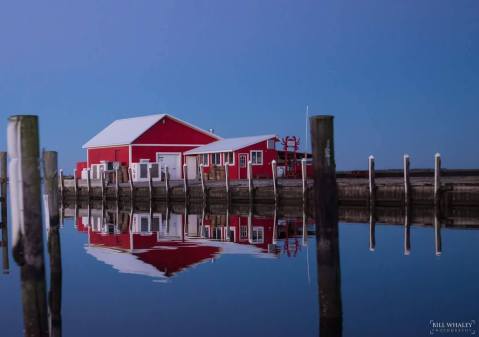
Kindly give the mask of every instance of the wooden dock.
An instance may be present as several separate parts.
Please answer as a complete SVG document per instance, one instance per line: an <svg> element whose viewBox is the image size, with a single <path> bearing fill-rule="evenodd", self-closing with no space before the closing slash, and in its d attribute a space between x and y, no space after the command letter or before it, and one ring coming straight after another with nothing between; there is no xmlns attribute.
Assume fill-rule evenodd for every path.
<svg viewBox="0 0 479 337"><path fill-rule="evenodd" d="M271 180L262 179L252 181L253 188L250 193L249 180L242 180L230 181L227 186L226 182L218 181L210 181L204 182L204 190L201 181L188 181L186 190L183 180L171 181L167 183L157 181L132 183L107 184L100 180L75 180L66 177L60 185L63 200L118 200L122 202L143 202L151 200L155 202L205 202L214 204L237 203L272 203L301 205L303 202L310 203L312 199L313 180L307 180L303 189L303 179L277 179L275 192L275 183ZM409 198L412 206L432 206L435 202L435 188L433 171L428 175L424 175L424 170L416 172L412 169L409 184L409 196L407 196L403 177L399 177L395 174L388 176L381 174L375 177L374 200L371 201L370 180L363 175L368 171L338 172L337 185L339 205L367 206L372 202L378 207L382 206L403 207ZM439 203L441 208L446 208L462 206L479 207L479 174L464 174L460 172L449 171L447 175L442 176L439 192Z"/></svg>

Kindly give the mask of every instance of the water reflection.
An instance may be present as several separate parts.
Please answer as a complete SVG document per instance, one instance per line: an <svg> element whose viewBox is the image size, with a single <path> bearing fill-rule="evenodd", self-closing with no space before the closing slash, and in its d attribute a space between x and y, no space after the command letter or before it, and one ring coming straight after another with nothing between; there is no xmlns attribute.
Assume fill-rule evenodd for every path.
<svg viewBox="0 0 479 337"><path fill-rule="evenodd" d="M201 214L190 213L187 208L181 213L172 212L169 208L157 211L108 210L103 207L99 209L80 209L76 206L72 211L75 215L74 223L77 231L85 233L88 238L88 244L85 248L87 254L123 273L144 275L152 277L159 281L168 279L186 269L198 264L216 259L225 254L248 255L258 258L276 258L281 255L295 257L301 249L301 242L307 243L308 227L311 235L313 221L305 215L301 217L289 217L278 219L276 215L271 217L253 215L252 211L245 215L229 214L228 210L223 214L209 214L204 208Z"/></svg>

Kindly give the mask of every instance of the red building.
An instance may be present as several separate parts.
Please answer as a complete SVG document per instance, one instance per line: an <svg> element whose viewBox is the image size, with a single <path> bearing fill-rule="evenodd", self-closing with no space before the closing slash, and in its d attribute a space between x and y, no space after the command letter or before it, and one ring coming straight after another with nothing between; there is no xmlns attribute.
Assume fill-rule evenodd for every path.
<svg viewBox="0 0 479 337"><path fill-rule="evenodd" d="M272 176L271 162L278 159L278 152L276 149L276 143L279 139L274 135L263 135L260 136L233 138L219 140L206 145L201 146L185 152L187 163L196 162L203 165L203 169L206 174L212 175L211 171L217 168L224 169L224 165L228 162L229 175L230 179L247 179L247 165L248 161L252 161L252 172L254 178L267 178Z"/></svg>
<svg viewBox="0 0 479 337"><path fill-rule="evenodd" d="M93 179L99 178L100 172L111 170L117 167L132 167L134 171L134 180L147 179L148 169L152 163L159 164L152 169L168 167L171 178L178 179L182 177L183 153L194 148L222 139L211 132L206 131L172 116L164 114L146 116L116 120L87 142L83 147L87 149L87 166L90 170L90 174ZM197 169L192 167L193 172Z"/></svg>

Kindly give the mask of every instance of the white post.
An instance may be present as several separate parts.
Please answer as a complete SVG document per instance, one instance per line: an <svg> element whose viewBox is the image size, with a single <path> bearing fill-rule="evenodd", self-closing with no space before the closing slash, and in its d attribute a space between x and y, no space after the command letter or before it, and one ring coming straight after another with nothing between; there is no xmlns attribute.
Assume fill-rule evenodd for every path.
<svg viewBox="0 0 479 337"><path fill-rule="evenodd" d="M440 180L441 172L441 156L438 152L435 155L435 164L434 185L434 201L435 205L439 205L439 200L441 184Z"/></svg>
<svg viewBox="0 0 479 337"><path fill-rule="evenodd" d="M169 171L168 166L165 166L165 186L166 198L167 204L169 201Z"/></svg>
<svg viewBox="0 0 479 337"><path fill-rule="evenodd" d="M274 193L274 200L276 204L278 200L278 196L277 177L277 164L275 160L274 159L271 163L272 173L273 189Z"/></svg>
<svg viewBox="0 0 479 337"><path fill-rule="evenodd" d="M185 162L183 165L183 179L184 185L185 201L186 199L186 198L188 190L188 181L187 172L187 165Z"/></svg>
<svg viewBox="0 0 479 337"><path fill-rule="evenodd" d="M120 199L119 198L119 170L117 167L115 170L115 188L116 200Z"/></svg>
<svg viewBox="0 0 479 337"><path fill-rule="evenodd" d="M206 193L204 177L204 173L203 164L200 164L200 177L202 192L203 196L203 200L206 200Z"/></svg>
<svg viewBox="0 0 479 337"><path fill-rule="evenodd" d="M77 175L77 171L75 168L73 172L74 178L74 186L75 198L79 197L78 196L78 184Z"/></svg>
<svg viewBox="0 0 479 337"><path fill-rule="evenodd" d="M134 188L133 181L132 170L130 166L128 169L129 180L130 192L130 202L133 203L134 192Z"/></svg>
<svg viewBox="0 0 479 337"><path fill-rule="evenodd" d="M64 179L63 170L61 169L60 168L59 172L60 188L61 198L63 201L64 197Z"/></svg>

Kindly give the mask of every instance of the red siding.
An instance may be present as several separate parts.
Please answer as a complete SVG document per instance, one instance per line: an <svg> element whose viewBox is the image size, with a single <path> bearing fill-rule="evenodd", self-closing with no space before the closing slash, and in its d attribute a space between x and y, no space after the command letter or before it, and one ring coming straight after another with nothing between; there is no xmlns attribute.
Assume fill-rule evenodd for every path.
<svg viewBox="0 0 479 337"><path fill-rule="evenodd" d="M235 159L234 165L229 165L229 169L230 179L239 179L239 154L246 153L248 156L248 160L250 160L250 151L255 150L263 150L263 165L252 165L252 172L254 178L271 178L272 176L271 162L274 160L277 160L277 151L274 149L267 149L267 141L263 141L253 145L234 151L234 155ZM204 172L208 173L211 167L211 153L209 156L209 166L204 168ZM223 164L223 157L222 159L222 166Z"/></svg>
<svg viewBox="0 0 479 337"><path fill-rule="evenodd" d="M218 140L214 137L178 122L171 118L166 116L137 138L133 143L136 144L198 144L203 145Z"/></svg>
<svg viewBox="0 0 479 337"><path fill-rule="evenodd" d="M119 161L123 165L129 165L129 146L115 146L117 147L94 148L88 149L88 162L89 168L93 164L97 164L104 160L107 161Z"/></svg>
<svg viewBox="0 0 479 337"><path fill-rule="evenodd" d="M77 162L76 167L76 175L75 177L79 179L81 178L81 173L83 169L87 168L87 162Z"/></svg>
<svg viewBox="0 0 479 337"><path fill-rule="evenodd" d="M140 161L140 159L148 159L152 162L156 162L156 152L175 153L182 153L191 149L196 148L191 146L138 146L132 145L132 162L135 163ZM183 164L183 155L182 158L182 166Z"/></svg>

